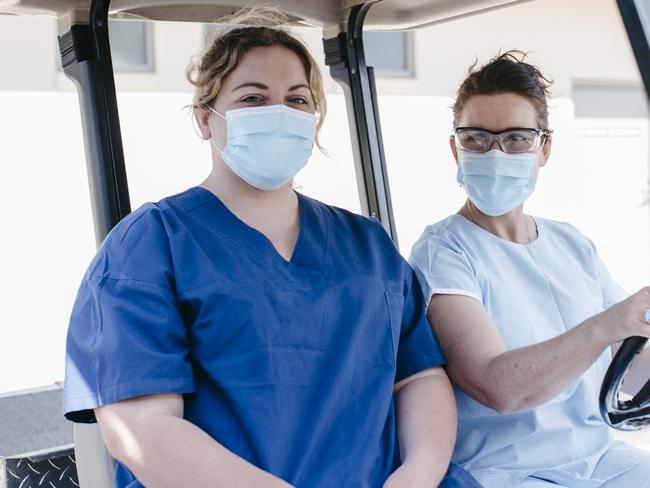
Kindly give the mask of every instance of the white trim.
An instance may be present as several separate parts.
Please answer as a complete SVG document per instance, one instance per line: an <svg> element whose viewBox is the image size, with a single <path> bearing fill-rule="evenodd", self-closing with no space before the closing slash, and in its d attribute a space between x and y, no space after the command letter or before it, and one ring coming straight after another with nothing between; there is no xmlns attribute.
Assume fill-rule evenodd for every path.
<svg viewBox="0 0 650 488"><path fill-rule="evenodd" d="M467 290L448 288L434 288L429 290L427 304L427 308L431 301L432 297L437 294L442 295L457 295L466 296L477 300L482 303L482 299L477 295L471 292L465 291Z"/></svg>

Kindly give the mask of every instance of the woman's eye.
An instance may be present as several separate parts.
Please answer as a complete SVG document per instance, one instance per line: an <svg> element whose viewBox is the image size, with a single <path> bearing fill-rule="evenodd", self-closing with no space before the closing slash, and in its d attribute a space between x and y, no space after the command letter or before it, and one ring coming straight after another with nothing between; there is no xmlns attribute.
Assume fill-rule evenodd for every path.
<svg viewBox="0 0 650 488"><path fill-rule="evenodd" d="M516 142L514 143L526 142L528 139L525 134L517 133L511 133L506 136L505 139L508 142Z"/></svg>
<svg viewBox="0 0 650 488"><path fill-rule="evenodd" d="M258 103L262 101L262 98L258 96L254 95L250 95L240 100L242 102L254 103Z"/></svg>
<svg viewBox="0 0 650 488"><path fill-rule="evenodd" d="M305 98L299 97L294 97L290 99L289 100L290 103L299 104L308 104L309 102Z"/></svg>
<svg viewBox="0 0 650 488"><path fill-rule="evenodd" d="M485 143L487 139L484 135L480 134L466 134L465 137L465 141L469 143L481 143L481 144Z"/></svg>

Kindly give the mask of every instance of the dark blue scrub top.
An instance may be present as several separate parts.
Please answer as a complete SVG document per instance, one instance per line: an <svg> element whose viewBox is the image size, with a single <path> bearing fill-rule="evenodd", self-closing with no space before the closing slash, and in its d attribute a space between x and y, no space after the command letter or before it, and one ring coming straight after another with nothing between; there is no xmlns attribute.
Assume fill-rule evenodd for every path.
<svg viewBox="0 0 650 488"><path fill-rule="evenodd" d="M424 298L416 278L378 221L323 204L298 193L301 229L291 262L284 260L265 236L242 222L209 191L197 187L154 204L147 204L127 217L109 234L84 277L76 300L68 332L64 410L69 420L94 421L92 408L142 395L170 393L184 394L185 417L237 455L299 487L379 487L399 463L393 397L394 383L422 370L443 364L443 358L426 320ZM141 486L123 466L118 471L116 486Z"/></svg>

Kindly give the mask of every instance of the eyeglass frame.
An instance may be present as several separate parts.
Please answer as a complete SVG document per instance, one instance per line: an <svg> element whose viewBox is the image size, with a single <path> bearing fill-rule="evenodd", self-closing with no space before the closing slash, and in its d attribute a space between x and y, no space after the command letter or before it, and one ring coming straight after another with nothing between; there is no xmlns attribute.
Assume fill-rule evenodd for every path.
<svg viewBox="0 0 650 488"><path fill-rule="evenodd" d="M533 152L543 147L546 142L553 132L553 129L548 129L517 127L511 128L501 131L494 131L479 127L455 127L453 133L454 141L457 149L478 154L489 152L495 140L496 140L499 146L504 153L513 154L520 154L529 152ZM499 137L500 135L514 131L526 131L535 133L541 142L537 143L537 147L525 151L511 152L506 151ZM472 151L462 146L456 136L461 132L458 131L465 131L468 130L473 130L485 132L490 135L490 140L486 150L484 151Z"/></svg>

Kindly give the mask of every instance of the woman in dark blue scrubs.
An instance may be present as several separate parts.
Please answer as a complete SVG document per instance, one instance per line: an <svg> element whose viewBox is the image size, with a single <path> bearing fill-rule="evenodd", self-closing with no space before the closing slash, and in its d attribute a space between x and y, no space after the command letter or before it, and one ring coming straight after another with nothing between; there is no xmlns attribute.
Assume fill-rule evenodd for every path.
<svg viewBox="0 0 650 488"><path fill-rule="evenodd" d="M425 318L423 296L415 277L379 223L308 198L292 190L292 178L307 161L326 108L319 71L304 45L279 28L234 26L216 35L187 75L195 87L194 113L203 137L212 143L213 170L203 184L134 211L109 234L83 279L71 318L67 347L65 410L68 419L81 422L98 421L111 454L120 462L114 486L379 487L435 487L446 473L456 430L455 408L450 385L441 367L443 358ZM266 10L232 21L239 24L270 15ZM460 486L453 472L446 486Z"/></svg>

